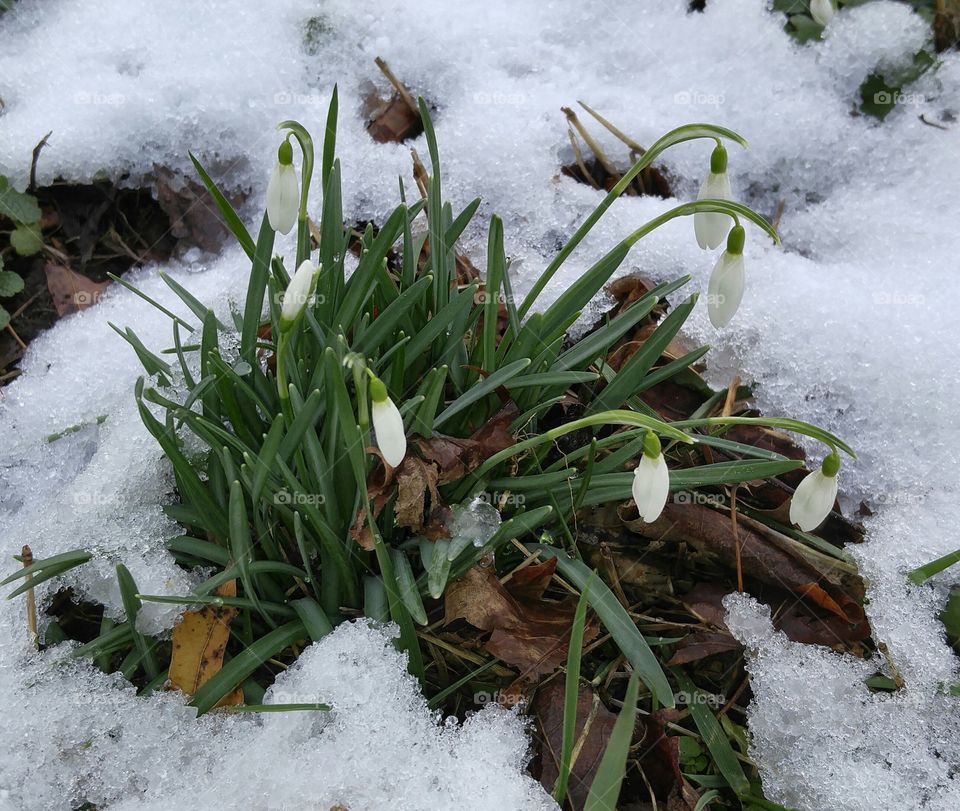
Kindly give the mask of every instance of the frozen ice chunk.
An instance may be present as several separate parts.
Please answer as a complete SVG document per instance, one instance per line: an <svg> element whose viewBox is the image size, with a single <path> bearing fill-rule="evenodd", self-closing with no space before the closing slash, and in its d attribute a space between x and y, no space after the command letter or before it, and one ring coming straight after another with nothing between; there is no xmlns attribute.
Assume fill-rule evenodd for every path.
<svg viewBox="0 0 960 811"><path fill-rule="evenodd" d="M453 514L448 529L452 539L469 539L474 546L481 547L495 534L501 523L500 511L484 497L478 496L467 503L455 506L451 509Z"/></svg>

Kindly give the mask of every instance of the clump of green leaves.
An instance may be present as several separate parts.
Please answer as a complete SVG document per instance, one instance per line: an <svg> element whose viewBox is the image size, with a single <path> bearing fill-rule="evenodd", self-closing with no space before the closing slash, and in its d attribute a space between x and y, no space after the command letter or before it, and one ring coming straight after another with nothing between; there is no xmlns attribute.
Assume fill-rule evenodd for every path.
<svg viewBox="0 0 960 811"><path fill-rule="evenodd" d="M43 244L39 226L41 215L41 211L36 199L32 195L20 192L11 187L7 178L0 174L0 222L9 223L13 227L6 232L10 247L20 256L28 256L38 252ZM17 273L4 269L3 253L0 253L0 298L9 298L22 291L24 285L23 280ZM0 329L6 327L10 320L10 314L0 305Z"/></svg>
<svg viewBox="0 0 960 811"><path fill-rule="evenodd" d="M563 263L636 175L674 144L697 139L746 144L734 131L702 123L677 128L654 143L587 217L521 300L515 296L501 220L491 217L483 279L460 272L455 245L480 206L476 199L458 213L443 199L439 150L426 104L420 103L432 171L422 201L402 201L377 229L370 224L359 234L344 225L339 162L335 153L337 98L334 92L315 181L313 140L297 121L279 125L299 145L301 174L295 253L289 261L275 253L275 233L266 214L255 239L198 161L194 164L252 265L243 306L225 320L173 279L160 274L193 316L192 322L156 304L172 320L173 346L156 355L130 329L114 327L140 357L146 372L134 392L144 423L172 465L179 501L165 509L185 530L167 544L181 566L209 573L193 593L177 596L141 594L126 568L117 570L127 618L74 651L132 679L145 693L164 684L170 656L164 642L137 631L135 618L144 601L236 608L224 668L193 695L193 704L204 713L240 685L249 704L258 705L273 676L269 662L292 663L304 642L319 639L344 620L361 614L396 623L413 672L435 705L486 670L487 664L459 679L422 655L424 627L440 618L447 587L479 563L498 566L512 551L556 560L556 574L584 596L577 618L580 639L588 605L633 673L616 743L603 761L603 796L613 804L622 781L638 700L654 708L675 704L672 677L618 597L579 555L576 516L588 508L630 499L634 466L654 435L670 467L670 489L688 491L773 477L800 468L803 462L722 436L733 425L754 424L802 433L853 455L840 439L813 426L787 419L707 416L725 397L721 391L688 420L667 422L638 395L668 379L700 378L689 368L707 353L706 346L664 363L661 358L697 303L692 293L654 325L651 313L690 281L687 277L655 287L576 342L567 333L640 239L675 218L708 211L750 221L776 240L767 221L738 202L708 199L679 204L626 236L548 304L537 302ZM382 460L371 425L371 396L382 403L385 391L402 417L407 452L395 467ZM499 508L498 525L480 538L453 534L453 516L479 498ZM33 586L85 562L90 554L81 552L37 562L8 580L32 576ZM617 370L608 363L609 351L642 323L652 327L642 344ZM315 182L323 195L316 229L307 218L307 195ZM290 287L295 270L308 262L320 270ZM302 306L284 308L285 294L311 292ZM236 597L217 591L235 580ZM350 253L358 257L352 274L345 271ZM710 449L723 451L725 461L714 461Z"/></svg>

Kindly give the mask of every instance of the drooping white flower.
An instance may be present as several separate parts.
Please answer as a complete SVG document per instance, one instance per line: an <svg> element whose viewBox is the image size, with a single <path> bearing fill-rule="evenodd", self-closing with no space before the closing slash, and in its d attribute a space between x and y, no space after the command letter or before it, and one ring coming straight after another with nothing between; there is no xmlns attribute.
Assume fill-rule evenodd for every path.
<svg viewBox="0 0 960 811"><path fill-rule="evenodd" d="M392 467L398 467L404 458L407 445L402 416L397 407L388 394L385 384L375 377L370 382L371 410L371 419L375 433L377 445L385 461Z"/></svg>
<svg viewBox="0 0 960 811"><path fill-rule="evenodd" d="M297 220L300 202L297 175L292 162L293 149L289 141L285 139L278 149L278 160L267 187L267 215L271 228L283 234L289 233Z"/></svg>
<svg viewBox="0 0 960 811"><path fill-rule="evenodd" d="M810 5L810 13L813 20L822 26L827 26L835 15L835 10L831 0L811 0Z"/></svg>
<svg viewBox="0 0 960 811"><path fill-rule="evenodd" d="M669 491L669 471L662 453L659 440L653 432L648 432L644 445L644 450L635 471L632 486L632 493L640 518L647 523L651 523L659 517L665 505Z"/></svg>
<svg viewBox="0 0 960 811"><path fill-rule="evenodd" d="M709 199L732 200L732 192L727 170L727 155L724 147L718 143L712 154L710 171L702 183L697 198L698 200ZM732 222L729 215L716 212L694 212L695 236L701 249L713 249L719 246L727 235Z"/></svg>
<svg viewBox="0 0 960 811"><path fill-rule="evenodd" d="M840 465L839 457L835 451L824 459L820 469L806 476L796 489L791 500L789 515L791 523L795 524L805 532L813 531L826 519L833 507L837 497L838 487L837 473Z"/></svg>
<svg viewBox="0 0 960 811"><path fill-rule="evenodd" d="M709 318L714 327L719 328L726 326L732 319L737 310L742 299L745 287L745 270L742 250L745 238L744 229L739 224L732 228L728 237L726 250L722 253L715 265L709 280L707 301Z"/></svg>
<svg viewBox="0 0 960 811"><path fill-rule="evenodd" d="M279 327L281 332L286 332L293 327L304 311L314 293L315 286L319 271L310 260L304 260L298 268L284 293L281 308Z"/></svg>

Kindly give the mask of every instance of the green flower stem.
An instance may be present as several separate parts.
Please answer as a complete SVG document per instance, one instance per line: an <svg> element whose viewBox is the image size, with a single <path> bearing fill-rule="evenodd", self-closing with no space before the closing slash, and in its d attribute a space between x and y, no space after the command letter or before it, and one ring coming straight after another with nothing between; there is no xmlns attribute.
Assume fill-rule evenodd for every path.
<svg viewBox="0 0 960 811"><path fill-rule="evenodd" d="M754 425L787 430L816 439L824 443L833 451L838 448L855 460L857 455L852 448L840 439L831 433L804 422L787 418L739 417L716 417L685 420L671 423L672 428L685 429L715 426L744 425Z"/></svg>
<svg viewBox="0 0 960 811"><path fill-rule="evenodd" d="M767 233L776 244L780 244L780 238L774 229L763 217L746 206L736 202L724 200L703 199L682 204L654 218L643 225L624 239L623 243L631 247L637 242L657 228L676 217L693 215L698 212L708 212L728 214L739 224L738 215L742 216L758 226Z"/></svg>
<svg viewBox="0 0 960 811"><path fill-rule="evenodd" d="M286 357L288 350L289 332L279 332L276 348L276 381L282 412L288 425L292 424L294 419L288 387L286 369Z"/></svg>
<svg viewBox="0 0 960 811"><path fill-rule="evenodd" d="M312 138L307 130L298 122L294 120L287 120L278 125L278 129L289 130L297 140L301 150L302 155L300 204L298 218L296 266L309 257L310 251L310 243L309 224L307 213L308 194L314 167L314 148Z"/></svg>
<svg viewBox="0 0 960 811"><path fill-rule="evenodd" d="M489 458L468 477L464 478L456 500L463 500L469 493L469 488L502 462L526 450L547 443L552 443L566 434L588 427L599 425L628 425L646 428L659 433L671 439L686 443L692 443L696 440L673 427L672 425L636 412L624 410L609 410L585 417L547 431L511 446Z"/></svg>
<svg viewBox="0 0 960 811"><path fill-rule="evenodd" d="M597 207L586 219L547 267L527 295L519 308L518 313L521 318L527 314L540 294L566 259L612 204L626 189L637 175L669 147L692 139L705 138L718 139L724 137L746 147L748 143L741 136L729 129L706 124L691 124L677 128L657 140L614 186Z"/></svg>

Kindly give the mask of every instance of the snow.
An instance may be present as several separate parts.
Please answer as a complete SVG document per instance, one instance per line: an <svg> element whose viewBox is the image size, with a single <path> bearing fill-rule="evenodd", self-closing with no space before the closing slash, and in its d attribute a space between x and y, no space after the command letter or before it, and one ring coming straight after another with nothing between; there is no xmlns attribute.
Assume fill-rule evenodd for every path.
<svg viewBox="0 0 960 811"><path fill-rule="evenodd" d="M338 139L348 217L379 220L395 203L398 174L412 191L409 146L426 155L422 137L407 145L372 143L360 110L370 82L388 88L372 62L375 55L434 106L446 193L456 207L482 196L477 225L463 236L463 248L481 268L486 242L481 226L492 211L500 214L521 293L598 200L597 192L556 174L572 156L560 107L582 99L644 145L684 122L707 121L731 127L750 140L750 150L729 147L733 194L770 217L782 199L781 249L747 226L745 301L729 327L712 330L702 301L689 322L689 335L709 343L712 381L725 387L734 373L754 382L761 409L818 423L856 445L860 458L841 469L841 492L848 512L865 500L875 511L864 546L853 550L868 581L868 616L908 685L902 696L870 695L862 678L887 666L788 643L770 630L760 608L733 599L730 624L749 645L755 697L750 713L751 740L769 798L800 809L959 808L956 705L939 693L960 675L936 617L952 580L949 571L923 587L908 586L904 572L953 549L960 428L949 406L960 398L955 352L958 300L956 190L960 185L960 56L946 53L939 68L910 87L884 122L854 114L863 77L907 67L928 31L907 5L880 0L840 11L820 41L797 47L762 0L712 0L704 14L686 14L686 0L632 6L512 0L456 9L438 0L386 0L371 12L345 0L282 0L271 4L23 0L0 19L0 169L23 188L33 145L53 129L39 165L39 179L87 180L101 173L134 185L160 164L188 174L190 149L232 190L251 192L245 216L252 221L260 207L277 145L274 124L294 116L319 136L332 83L339 82L341 121ZM114 288L96 308L65 320L31 346L23 376L5 390L0 412L0 495L5 555L29 542L39 557L84 545L99 555L68 579L78 590L122 615L112 565L125 561L144 592L183 593L190 585L162 548L176 529L158 509L173 487L159 450L140 425L131 397L139 362L106 324L132 325L150 349L170 345L169 321L130 294ZM89 793L109 793L115 807L166 793L191 797L198 774L159 757L144 729L186 758L220 735L223 762L233 762L239 720L187 722L171 696L141 701L84 667L50 669L52 657L25 657L20 602L0 613L4 690L34 712L10 713L16 729L0 743L0 786L18 808L24 757L50 763L62 746L74 754L31 776L32 807L70 807L57 787L77 780ZM672 222L636 246L626 264L662 281L689 272L703 289L714 259L697 248L690 220ZM618 200L547 288L554 297L617 240L677 202L645 197ZM241 297L247 265L237 248L164 268L224 316ZM519 721L496 715L459 734L486 748L475 756L514 764L503 791L525 792ZM304 765L307 753L271 757L265 741L281 741L278 730L310 719L271 715L249 738L250 753L319 792L337 789ZM680 199L692 199L708 167L711 142L681 144L662 157ZM133 281L190 320L150 266ZM610 155L625 166L627 151L585 114L580 116ZM144 631L169 627L177 611L152 605L144 612ZM48 445L42 437L107 414L108 420ZM94 771L77 745L95 734L105 744ZM383 744L355 726L357 751ZM112 728L137 746L105 746ZM423 711L411 712L401 731L424 723ZM397 750L403 763L406 730L397 732ZM344 785L359 792L367 786L362 775ZM455 761L458 743L436 744Z"/></svg>
<svg viewBox="0 0 960 811"><path fill-rule="evenodd" d="M378 628L365 621L346 622L318 643L311 645L267 693L264 704L327 703L333 710L232 715L210 714L198 719L179 694L163 694L149 700L140 699L121 677L107 676L84 664L63 662L63 649L38 656L24 647L17 656L4 656L0 681L10 707L21 707L5 722L5 746L29 753L29 765L8 755L4 768L0 809L77 808L83 800L113 811L163 811L171 808L248 809L331 808L341 803L354 810L452 808L545 810L557 807L534 780L523 773L529 745L523 725L514 713L491 704L462 723L442 723L428 708L415 679L406 672L406 657L392 646L397 627ZM52 719L56 713L57 723L37 724L37 718ZM71 693L63 694L64 678L71 681Z"/></svg>

